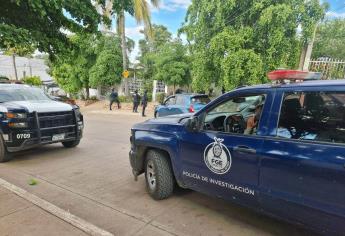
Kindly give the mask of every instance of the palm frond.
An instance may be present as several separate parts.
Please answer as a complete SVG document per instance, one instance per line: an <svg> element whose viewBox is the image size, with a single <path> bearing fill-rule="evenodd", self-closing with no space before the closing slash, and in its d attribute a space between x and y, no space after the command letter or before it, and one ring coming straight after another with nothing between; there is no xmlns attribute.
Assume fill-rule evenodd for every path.
<svg viewBox="0 0 345 236"><path fill-rule="evenodd" d="M152 34L151 16L148 2L145 0L133 0L134 12L134 16L136 20L139 24L142 23L143 23L145 27L145 29L146 33L147 31L149 38Z"/></svg>
<svg viewBox="0 0 345 236"><path fill-rule="evenodd" d="M160 0L151 0L151 3L154 7L159 8Z"/></svg>

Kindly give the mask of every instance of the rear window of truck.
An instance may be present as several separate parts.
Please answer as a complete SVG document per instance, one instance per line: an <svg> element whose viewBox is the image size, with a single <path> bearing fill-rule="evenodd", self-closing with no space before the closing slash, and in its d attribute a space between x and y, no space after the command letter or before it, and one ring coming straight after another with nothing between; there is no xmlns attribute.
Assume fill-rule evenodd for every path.
<svg viewBox="0 0 345 236"><path fill-rule="evenodd" d="M297 92L295 93L286 93L284 96L284 100L282 104L281 111L277 133L278 137L301 140L308 140L335 143L345 143L345 92Z"/></svg>

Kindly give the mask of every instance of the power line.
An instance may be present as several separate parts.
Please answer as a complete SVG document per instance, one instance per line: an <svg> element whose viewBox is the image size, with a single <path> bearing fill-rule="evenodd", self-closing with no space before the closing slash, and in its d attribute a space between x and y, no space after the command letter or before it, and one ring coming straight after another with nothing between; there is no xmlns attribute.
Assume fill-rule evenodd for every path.
<svg viewBox="0 0 345 236"><path fill-rule="evenodd" d="M251 10L251 8L248 8L248 9L239 15L234 18L233 18L229 21L225 23L229 24L232 23L234 21L245 14Z"/></svg>

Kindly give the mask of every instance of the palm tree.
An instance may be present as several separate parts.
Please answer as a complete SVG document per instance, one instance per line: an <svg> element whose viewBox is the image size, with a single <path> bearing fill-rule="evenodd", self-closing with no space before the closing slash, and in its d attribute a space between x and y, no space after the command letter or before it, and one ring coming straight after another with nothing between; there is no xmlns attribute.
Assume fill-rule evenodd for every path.
<svg viewBox="0 0 345 236"><path fill-rule="evenodd" d="M121 37L121 42L123 58L123 71L128 70L127 45L125 31L125 12L127 12L132 15L133 15L136 20L138 24L144 24L145 30L143 31L147 34L148 38L151 38L152 34L151 18L148 0L124 0L118 1L114 4L114 0L106 0L104 5L102 8L102 14L110 19L115 12L116 14L116 18L117 32ZM126 95L129 95L128 85L128 81L124 79L122 84L122 88L124 86ZM149 0L153 6L158 8L159 2L161 0ZM104 31L106 28L109 30L109 26L103 25Z"/></svg>
<svg viewBox="0 0 345 236"><path fill-rule="evenodd" d="M137 22L139 24L143 23L145 28L145 32L150 38L152 35L151 16L148 1L146 0L130 0L130 6L125 6L125 5L121 8L117 14L117 31L121 36L121 40L123 59L123 69L124 71L128 69L127 48L125 30L125 10L129 11L133 15ZM124 79L125 95L129 95L128 85L128 81ZM159 3L159 0L149 0L154 7L158 7Z"/></svg>

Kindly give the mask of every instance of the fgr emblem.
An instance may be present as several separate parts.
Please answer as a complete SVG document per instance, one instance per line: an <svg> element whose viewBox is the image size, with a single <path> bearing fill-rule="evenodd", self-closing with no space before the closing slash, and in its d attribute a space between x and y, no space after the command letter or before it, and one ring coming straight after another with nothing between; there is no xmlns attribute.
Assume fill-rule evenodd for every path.
<svg viewBox="0 0 345 236"><path fill-rule="evenodd" d="M204 160L207 167L213 172L217 174L224 174L228 172L231 166L232 162L232 160L230 152L226 146L222 143L225 140L214 137L215 141L207 146L204 152Z"/></svg>

